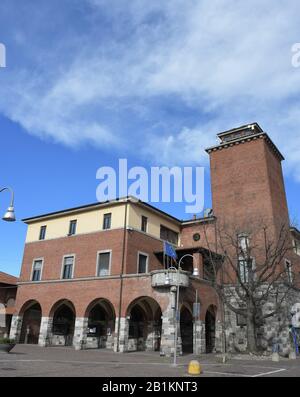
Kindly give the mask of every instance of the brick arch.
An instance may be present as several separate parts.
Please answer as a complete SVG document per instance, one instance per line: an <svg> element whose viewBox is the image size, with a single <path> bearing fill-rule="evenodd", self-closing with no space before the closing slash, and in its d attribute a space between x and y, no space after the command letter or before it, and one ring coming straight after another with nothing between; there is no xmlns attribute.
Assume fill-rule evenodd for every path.
<svg viewBox="0 0 300 397"><path fill-rule="evenodd" d="M180 307L180 312L186 309L188 312L189 310L189 312L193 317L193 311L192 307L190 303L185 302L181 304Z"/></svg>
<svg viewBox="0 0 300 397"><path fill-rule="evenodd" d="M154 318L157 314L158 312L162 313L162 310L160 305L154 298L147 296L142 296L133 300L128 306L126 312L126 316L129 316L132 309L134 307L137 305L142 308L147 315L149 315L150 318Z"/></svg>
<svg viewBox="0 0 300 397"><path fill-rule="evenodd" d="M200 312L200 317L202 321L205 321L205 317L208 310L213 310L213 313L216 317L216 319L220 319L221 313L220 307L220 303L213 299L214 300L211 299L207 300L203 299L203 305L201 301Z"/></svg>
<svg viewBox="0 0 300 397"><path fill-rule="evenodd" d="M89 316L90 312L95 306L99 305L105 309L109 314L111 314L114 319L116 318L116 312L114 306L111 302L111 301L105 298L97 298L90 302L85 311L84 317L86 318Z"/></svg>
<svg viewBox="0 0 300 397"><path fill-rule="evenodd" d="M217 317L218 309L218 307L214 304L212 304L208 306L206 312L208 311L212 313L215 317Z"/></svg>
<svg viewBox="0 0 300 397"><path fill-rule="evenodd" d="M24 303L19 311L19 316L23 316L26 311L31 307L35 305L39 305L39 306L41 310L42 315L43 315L43 311L42 306L38 300L32 299L30 300L29 300Z"/></svg>
<svg viewBox="0 0 300 397"><path fill-rule="evenodd" d="M75 306L72 301L71 301L67 299L60 299L60 300L53 304L49 312L49 317L53 317L55 313L60 306L65 305L70 308L73 312L76 319L76 310Z"/></svg>
<svg viewBox="0 0 300 397"><path fill-rule="evenodd" d="M42 317L42 308L40 303L36 300L32 299L24 303L19 312L19 316L21 317L20 332L19 338L17 338L19 343L33 344L37 344L38 342Z"/></svg>

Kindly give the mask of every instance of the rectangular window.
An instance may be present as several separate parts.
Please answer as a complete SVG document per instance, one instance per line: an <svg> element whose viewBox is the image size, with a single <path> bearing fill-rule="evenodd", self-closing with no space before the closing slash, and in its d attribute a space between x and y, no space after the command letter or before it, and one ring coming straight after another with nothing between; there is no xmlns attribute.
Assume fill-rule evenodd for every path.
<svg viewBox="0 0 300 397"><path fill-rule="evenodd" d="M104 214L103 223L103 230L106 230L111 228L111 213L107 213L109 214Z"/></svg>
<svg viewBox="0 0 300 397"><path fill-rule="evenodd" d="M40 231L39 240L45 240L46 234L46 228L48 227L44 226L41 226Z"/></svg>
<svg viewBox="0 0 300 397"><path fill-rule="evenodd" d="M40 281L41 279L41 274L43 261L41 260L35 260L33 265L32 280L33 281Z"/></svg>
<svg viewBox="0 0 300 397"><path fill-rule="evenodd" d="M248 283L249 281L249 271L252 267L253 270L253 259L251 259L251 258L247 260L243 258L244 259L239 259L238 264L238 269L240 277L242 283Z"/></svg>
<svg viewBox="0 0 300 397"><path fill-rule="evenodd" d="M74 258L73 256L69 256L64 258L63 266L63 270L62 277L64 279L71 279L73 276L73 272Z"/></svg>
<svg viewBox="0 0 300 397"><path fill-rule="evenodd" d="M148 255L140 253L138 255L138 274L143 274L148 272Z"/></svg>
<svg viewBox="0 0 300 397"><path fill-rule="evenodd" d="M71 222L70 220L69 232L69 236L74 235L76 234L77 220L72 220Z"/></svg>
<svg viewBox="0 0 300 397"><path fill-rule="evenodd" d="M175 245L178 245L178 233L162 225L160 227L160 238L165 241L167 241Z"/></svg>
<svg viewBox="0 0 300 397"><path fill-rule="evenodd" d="M244 234L240 234L238 237L239 247L243 255L248 255L250 250L250 246L249 239L248 235Z"/></svg>
<svg viewBox="0 0 300 397"><path fill-rule="evenodd" d="M98 266L97 275L98 277L110 275L110 271L111 253L112 252L102 252L98 254Z"/></svg>
<svg viewBox="0 0 300 397"><path fill-rule="evenodd" d="M294 249L296 254L299 255L300 255L300 241L295 239L294 242Z"/></svg>
<svg viewBox="0 0 300 397"><path fill-rule="evenodd" d="M147 232L148 218L144 216L142 216L141 223L141 231L146 233Z"/></svg>
<svg viewBox="0 0 300 397"><path fill-rule="evenodd" d="M292 264L289 260L285 260L285 265L287 277L289 283L292 283L293 281L293 277Z"/></svg>

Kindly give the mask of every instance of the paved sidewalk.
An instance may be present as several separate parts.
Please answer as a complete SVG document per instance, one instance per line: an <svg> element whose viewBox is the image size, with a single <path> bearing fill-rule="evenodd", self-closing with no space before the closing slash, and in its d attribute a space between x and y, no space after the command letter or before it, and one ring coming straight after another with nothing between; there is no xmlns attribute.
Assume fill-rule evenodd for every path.
<svg viewBox="0 0 300 397"><path fill-rule="evenodd" d="M81 377L169 377L188 376L187 369L189 361L196 358L201 363L203 370L201 377L284 377L289 376L300 377L300 359L294 360L283 359L276 364L269 359L256 361L252 360L231 359L225 364L218 363L216 355L204 355L196 357L192 355L178 357L178 367L172 367L172 359L159 356L159 353L150 352L116 353L106 350L88 350L76 351L72 348L61 347L43 348L31 345L17 345L10 354L0 353L0 377L67 377L72 376Z"/></svg>

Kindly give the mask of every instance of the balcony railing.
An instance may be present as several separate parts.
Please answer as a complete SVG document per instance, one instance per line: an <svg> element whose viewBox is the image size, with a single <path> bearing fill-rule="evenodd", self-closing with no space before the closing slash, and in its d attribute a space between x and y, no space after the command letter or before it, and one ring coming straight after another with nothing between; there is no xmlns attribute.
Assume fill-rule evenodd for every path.
<svg viewBox="0 0 300 397"><path fill-rule="evenodd" d="M179 274L174 270L158 270L151 272L152 286L152 287L156 288L167 287L176 286L177 284L178 279L177 277L179 276L179 283L180 287L187 288L189 285L189 279L190 273L185 271L180 271L180 273ZM167 286L166 284L166 275L168 272L169 282Z"/></svg>

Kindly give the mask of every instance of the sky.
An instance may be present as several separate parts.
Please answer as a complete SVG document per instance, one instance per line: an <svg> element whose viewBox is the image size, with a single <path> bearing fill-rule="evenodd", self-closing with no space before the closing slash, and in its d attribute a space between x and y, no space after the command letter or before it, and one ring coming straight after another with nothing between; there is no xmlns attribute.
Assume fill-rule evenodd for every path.
<svg viewBox="0 0 300 397"><path fill-rule="evenodd" d="M17 275L21 266L26 228L21 218L89 203L96 201L96 170L103 166L117 167L119 158L127 158L130 166L205 166L205 207L210 207L208 156L203 149L215 145L218 132L256 121L268 133L285 157L284 174L291 218L297 220L299 216L300 150L300 69L292 66L292 46L300 41L299 0L276 2L269 0L129 0L0 0L0 42L6 46L6 68L0 68L0 134L1 140L0 173L0 186L12 186L15 192L18 222L11 224L0 222L0 270ZM182 219L186 219L185 204L161 203L156 206ZM8 192L2 192L0 198L0 210L4 212L9 202Z"/></svg>

